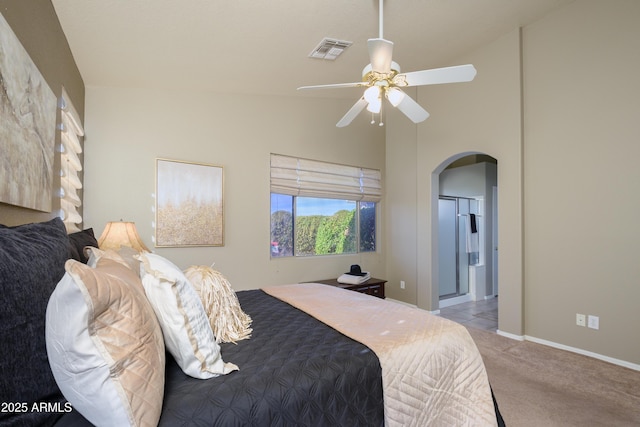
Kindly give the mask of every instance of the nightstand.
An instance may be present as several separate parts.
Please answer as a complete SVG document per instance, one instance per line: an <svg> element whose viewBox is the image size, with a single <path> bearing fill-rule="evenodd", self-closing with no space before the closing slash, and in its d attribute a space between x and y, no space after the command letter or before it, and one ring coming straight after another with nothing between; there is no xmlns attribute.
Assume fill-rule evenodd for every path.
<svg viewBox="0 0 640 427"><path fill-rule="evenodd" d="M383 299L385 298L384 289L385 284L387 281L383 279L371 278L364 283L358 284L348 284L340 283L335 279L329 279L313 281L310 283L318 283L325 284L338 287L345 289L367 294L378 297Z"/></svg>

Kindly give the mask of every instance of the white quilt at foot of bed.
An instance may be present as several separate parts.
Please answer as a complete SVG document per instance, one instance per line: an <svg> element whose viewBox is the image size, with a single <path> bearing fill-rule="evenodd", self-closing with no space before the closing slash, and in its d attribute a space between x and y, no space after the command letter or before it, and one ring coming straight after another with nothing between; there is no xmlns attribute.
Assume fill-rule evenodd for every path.
<svg viewBox="0 0 640 427"><path fill-rule="evenodd" d="M497 426L495 411L485 368L477 348L466 329L457 323L432 315L426 311L370 296L322 284L306 283L262 288L265 292L302 310L347 336L362 343L372 349L378 357L382 368L385 420L386 426Z"/></svg>

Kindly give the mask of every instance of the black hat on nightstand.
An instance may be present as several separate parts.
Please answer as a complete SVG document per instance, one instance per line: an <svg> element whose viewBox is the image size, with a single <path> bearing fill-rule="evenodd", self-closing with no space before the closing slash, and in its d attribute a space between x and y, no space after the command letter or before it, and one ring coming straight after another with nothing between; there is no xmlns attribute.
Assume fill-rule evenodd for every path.
<svg viewBox="0 0 640 427"><path fill-rule="evenodd" d="M351 265L350 270L347 274L353 275L356 276L365 276L366 274L367 273L363 273L360 266L356 264L355 265Z"/></svg>

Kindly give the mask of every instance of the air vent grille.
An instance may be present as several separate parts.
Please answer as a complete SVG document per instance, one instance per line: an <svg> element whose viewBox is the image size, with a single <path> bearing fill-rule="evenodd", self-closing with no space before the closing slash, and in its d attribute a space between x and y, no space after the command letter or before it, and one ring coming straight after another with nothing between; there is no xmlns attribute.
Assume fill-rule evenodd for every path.
<svg viewBox="0 0 640 427"><path fill-rule="evenodd" d="M309 57L319 59L335 60L345 49L352 45L352 42L348 41L340 40L329 38L324 38L314 49L309 55Z"/></svg>

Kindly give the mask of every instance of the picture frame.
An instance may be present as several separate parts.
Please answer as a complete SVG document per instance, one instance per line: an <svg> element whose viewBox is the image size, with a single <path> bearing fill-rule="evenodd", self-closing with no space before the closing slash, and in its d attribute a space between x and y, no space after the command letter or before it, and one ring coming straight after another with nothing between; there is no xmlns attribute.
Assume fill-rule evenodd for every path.
<svg viewBox="0 0 640 427"><path fill-rule="evenodd" d="M155 247L163 247L224 246L224 183L223 168L217 165L158 158L156 162L156 196Z"/></svg>
<svg viewBox="0 0 640 427"><path fill-rule="evenodd" d="M44 212L51 212L54 192L54 176L56 128L57 100L56 96L2 15L0 13L0 80L2 88L0 95L0 202L12 205Z"/></svg>

